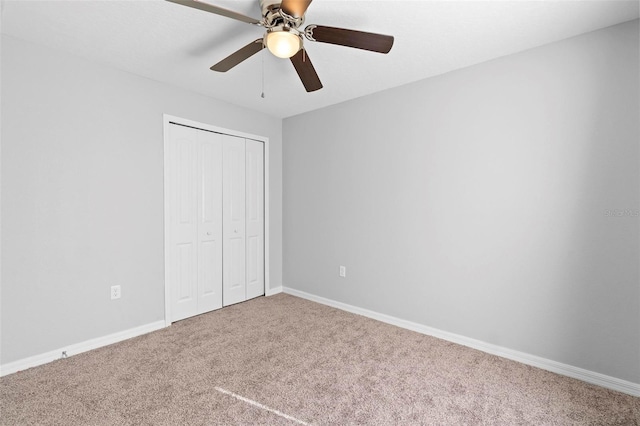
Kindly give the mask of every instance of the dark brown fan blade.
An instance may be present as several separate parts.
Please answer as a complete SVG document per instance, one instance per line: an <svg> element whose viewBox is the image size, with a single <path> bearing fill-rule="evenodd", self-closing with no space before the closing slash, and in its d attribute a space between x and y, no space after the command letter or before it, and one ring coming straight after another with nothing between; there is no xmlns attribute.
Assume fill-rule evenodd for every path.
<svg viewBox="0 0 640 426"><path fill-rule="evenodd" d="M261 21L255 19L230 10L215 6L202 2L195 0L167 0L167 1L186 6L201 10L223 16L238 20L244 22L252 24L257 24Z"/></svg>
<svg viewBox="0 0 640 426"><path fill-rule="evenodd" d="M391 50L394 40L393 36L365 32L325 26L308 25L305 30L305 34L309 40L345 46L382 53L387 53Z"/></svg>
<svg viewBox="0 0 640 426"><path fill-rule="evenodd" d="M323 87L315 70L305 50L301 49L297 54L290 58L290 59L298 74L307 92L312 92L320 89Z"/></svg>
<svg viewBox="0 0 640 426"><path fill-rule="evenodd" d="M292 16L296 18L302 17L304 15L312 0L284 0L281 2L280 9L288 15Z"/></svg>
<svg viewBox="0 0 640 426"><path fill-rule="evenodd" d="M237 51L211 67L210 70L221 72L225 72L229 70L237 65L255 54L260 51L264 48L263 39L257 39Z"/></svg>

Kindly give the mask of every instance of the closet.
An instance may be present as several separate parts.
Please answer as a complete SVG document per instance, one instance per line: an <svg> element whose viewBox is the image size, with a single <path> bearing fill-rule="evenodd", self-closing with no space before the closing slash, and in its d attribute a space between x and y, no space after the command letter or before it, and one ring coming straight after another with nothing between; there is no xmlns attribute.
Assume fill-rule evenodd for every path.
<svg viewBox="0 0 640 426"><path fill-rule="evenodd" d="M264 230L264 142L187 126L171 122L165 124L165 185L166 277L170 302L170 322L175 321L250 299L264 294L265 275Z"/></svg>

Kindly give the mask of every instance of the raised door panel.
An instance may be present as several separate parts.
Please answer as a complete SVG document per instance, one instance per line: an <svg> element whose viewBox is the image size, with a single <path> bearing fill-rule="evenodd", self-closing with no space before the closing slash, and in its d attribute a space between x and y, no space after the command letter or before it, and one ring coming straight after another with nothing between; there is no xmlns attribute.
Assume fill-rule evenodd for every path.
<svg viewBox="0 0 640 426"><path fill-rule="evenodd" d="M198 182L197 194L198 198L198 314L210 311L222 307L222 166L222 146L221 135L205 131L199 131Z"/></svg>
<svg viewBox="0 0 640 426"><path fill-rule="evenodd" d="M246 300L245 239L245 140L241 138L223 135L222 139L223 159L223 287L223 305L225 306Z"/></svg>
<svg viewBox="0 0 640 426"><path fill-rule="evenodd" d="M194 129L171 124L169 141L170 159L168 174L170 205L169 215L167 219L170 223L169 243L170 257L170 271L169 275L172 301L171 306L172 322L197 314L197 285L197 248L196 244L197 234L197 202L196 193L193 189L197 183L197 158L198 132Z"/></svg>
<svg viewBox="0 0 640 426"><path fill-rule="evenodd" d="M246 288L247 299L264 295L264 143L246 139L246 153L245 157L246 171Z"/></svg>

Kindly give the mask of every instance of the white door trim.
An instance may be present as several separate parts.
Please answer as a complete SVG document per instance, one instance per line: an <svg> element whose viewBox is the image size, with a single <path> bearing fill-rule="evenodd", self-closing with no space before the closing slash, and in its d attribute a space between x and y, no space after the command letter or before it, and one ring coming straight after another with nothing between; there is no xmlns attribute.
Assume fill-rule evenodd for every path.
<svg viewBox="0 0 640 426"><path fill-rule="evenodd" d="M169 184L166 171L169 163L169 129L170 123L173 123L207 131L229 135L257 141L264 143L264 259L265 263L264 268L264 274L265 294L268 294L270 288L269 283L269 231L270 227L269 210L269 139L266 137L241 132L166 114L163 114L163 133L164 143L163 147L164 165L163 171L164 177L164 276L165 302L165 326L171 325L171 290L169 286L169 241L168 236L170 231L169 226L171 222L166 219L169 211Z"/></svg>

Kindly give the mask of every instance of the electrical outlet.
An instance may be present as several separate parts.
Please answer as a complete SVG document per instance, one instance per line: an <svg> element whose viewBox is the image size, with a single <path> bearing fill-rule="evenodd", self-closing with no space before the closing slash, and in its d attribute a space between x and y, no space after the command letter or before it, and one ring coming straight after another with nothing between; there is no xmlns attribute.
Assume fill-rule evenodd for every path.
<svg viewBox="0 0 640 426"><path fill-rule="evenodd" d="M119 299L121 296L121 286L119 285L114 285L116 286L111 286L111 299Z"/></svg>
<svg viewBox="0 0 640 426"><path fill-rule="evenodd" d="M341 265L339 268L339 276L342 277L346 277L346 267Z"/></svg>

